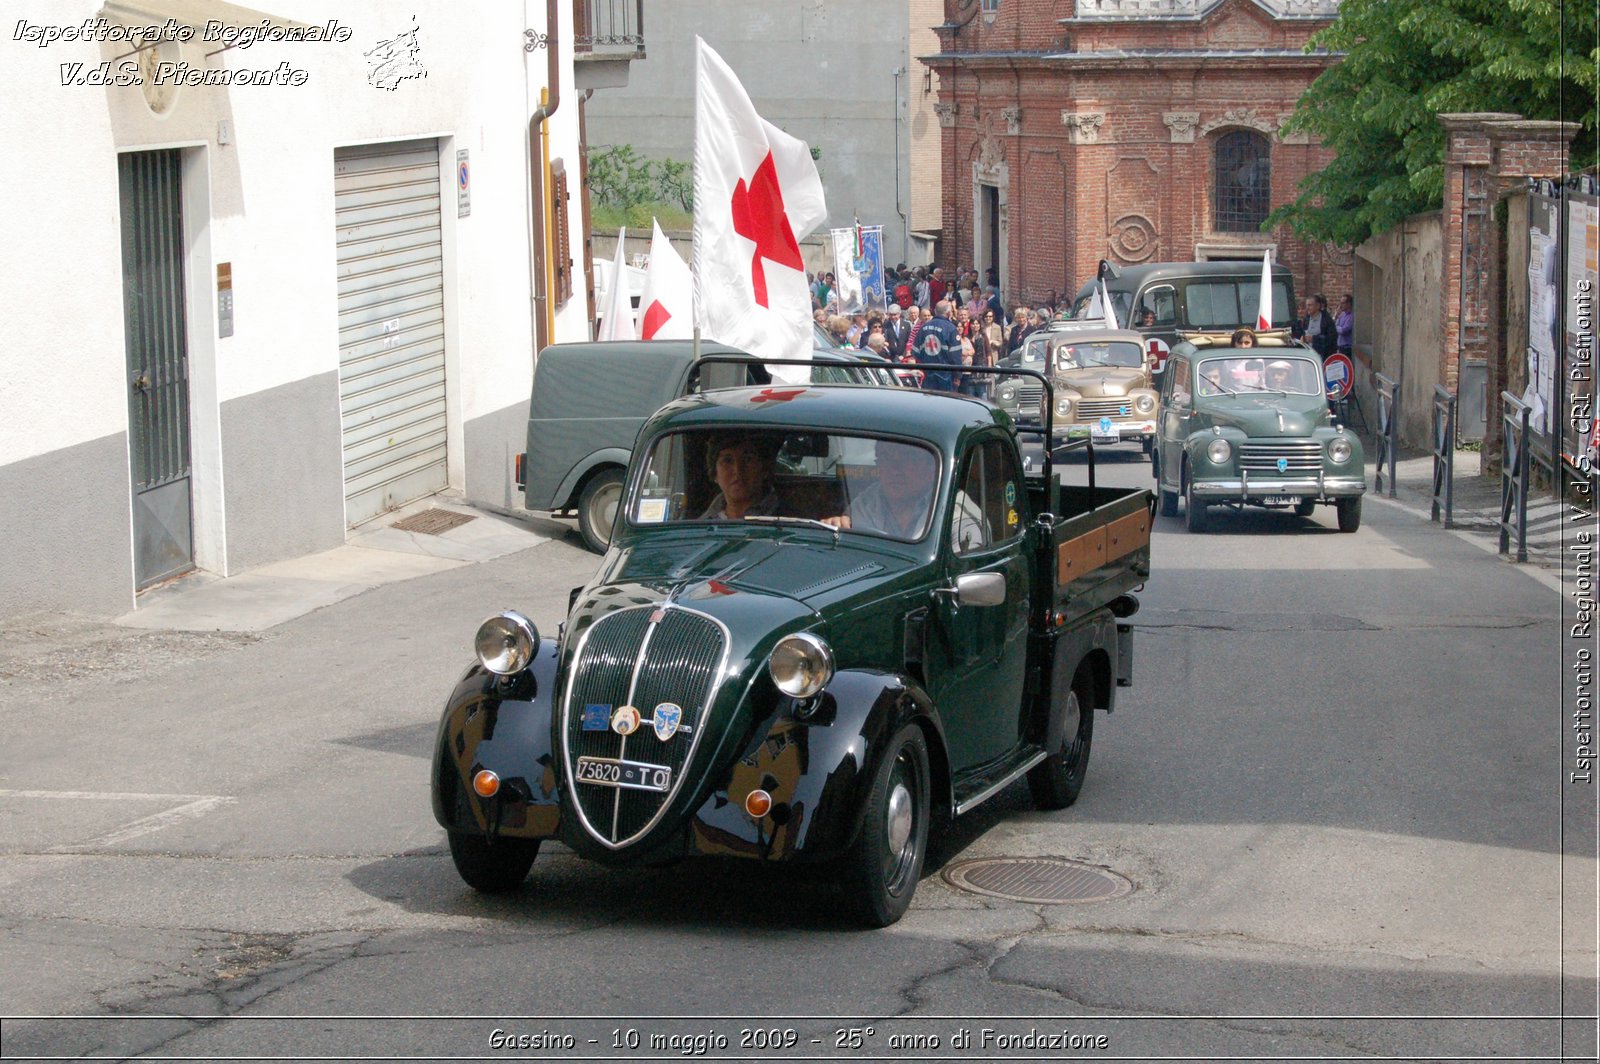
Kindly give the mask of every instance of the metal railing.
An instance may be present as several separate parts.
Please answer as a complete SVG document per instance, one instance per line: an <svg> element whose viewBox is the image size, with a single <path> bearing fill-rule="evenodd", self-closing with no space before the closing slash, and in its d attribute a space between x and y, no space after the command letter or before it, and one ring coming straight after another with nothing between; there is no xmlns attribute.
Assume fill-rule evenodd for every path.
<svg viewBox="0 0 1600 1064"><path fill-rule="evenodd" d="M1517 544L1517 562L1524 563L1528 560L1526 541L1531 448L1529 434L1530 408L1510 392L1502 392L1503 413L1502 418L1503 447L1501 504L1498 553L1509 553L1510 538L1515 533Z"/></svg>
<svg viewBox="0 0 1600 1064"><path fill-rule="evenodd" d="M1387 495L1391 498L1396 497L1395 466L1397 457L1398 393L1398 383L1381 374L1374 374L1378 399L1379 427L1374 490L1383 494L1387 482ZM1387 465L1387 479L1385 475L1385 465Z"/></svg>
<svg viewBox="0 0 1600 1064"><path fill-rule="evenodd" d="M612 54L621 59L625 53L635 53L642 58L645 45L643 31L643 0L574 0L574 50L579 55Z"/></svg>
<svg viewBox="0 0 1600 1064"><path fill-rule="evenodd" d="M1435 385L1432 418L1432 440L1433 472L1431 520L1438 521L1443 510L1443 528L1453 528L1453 462L1455 447L1455 426L1457 397L1441 385Z"/></svg>

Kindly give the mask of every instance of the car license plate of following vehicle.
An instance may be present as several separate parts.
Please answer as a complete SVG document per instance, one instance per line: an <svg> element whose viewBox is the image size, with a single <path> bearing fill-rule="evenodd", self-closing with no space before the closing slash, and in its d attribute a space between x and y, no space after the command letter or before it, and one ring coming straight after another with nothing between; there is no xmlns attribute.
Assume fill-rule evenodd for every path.
<svg viewBox="0 0 1600 1064"><path fill-rule="evenodd" d="M1090 437L1092 442L1101 443L1115 443L1120 442L1120 434L1116 427L1104 432L1097 427L1091 429Z"/></svg>
<svg viewBox="0 0 1600 1064"><path fill-rule="evenodd" d="M1283 495L1284 496L1269 496L1264 500L1267 505L1276 505L1291 506L1298 505L1300 501L1300 497Z"/></svg>
<svg viewBox="0 0 1600 1064"><path fill-rule="evenodd" d="M577 781L606 786L657 792L666 792L670 787L672 771L671 767L622 760L591 757L579 757L576 769Z"/></svg>

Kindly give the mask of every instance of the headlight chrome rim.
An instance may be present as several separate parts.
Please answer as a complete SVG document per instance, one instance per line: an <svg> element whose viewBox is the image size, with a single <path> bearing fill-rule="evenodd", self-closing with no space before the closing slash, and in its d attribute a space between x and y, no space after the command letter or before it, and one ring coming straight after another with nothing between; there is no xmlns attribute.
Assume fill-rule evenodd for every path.
<svg viewBox="0 0 1600 1064"><path fill-rule="evenodd" d="M499 676L511 676L523 671L531 662L539 637L536 627L525 616L514 610L506 610L484 621L475 635L474 646L479 661L485 669Z"/></svg>
<svg viewBox="0 0 1600 1064"><path fill-rule="evenodd" d="M793 698L808 699L821 692L832 679L835 671L835 662L831 649L823 639L809 632L797 632L780 639L769 656L767 665L769 674L780 691Z"/></svg>
<svg viewBox="0 0 1600 1064"><path fill-rule="evenodd" d="M1061 397L1056 399L1055 406L1055 416L1063 418L1069 418L1072 413L1073 404L1071 398Z"/></svg>
<svg viewBox="0 0 1600 1064"><path fill-rule="evenodd" d="M1153 412L1157 405L1155 397L1148 395L1142 394L1134 397L1134 406L1137 411L1142 414L1148 414Z"/></svg>
<svg viewBox="0 0 1600 1064"><path fill-rule="evenodd" d="M1207 447L1206 452L1208 460L1213 464L1220 465L1227 463L1231 457L1232 447L1228 440L1221 438L1211 440Z"/></svg>
<svg viewBox="0 0 1600 1064"><path fill-rule="evenodd" d="M1330 441L1327 447L1328 457L1336 464L1345 464L1350 460L1353 454L1353 449L1349 441L1340 437Z"/></svg>
<svg viewBox="0 0 1600 1064"><path fill-rule="evenodd" d="M1017 399L1017 389L1014 385L1006 384L1001 386L998 393L999 401L1003 403L1014 403Z"/></svg>

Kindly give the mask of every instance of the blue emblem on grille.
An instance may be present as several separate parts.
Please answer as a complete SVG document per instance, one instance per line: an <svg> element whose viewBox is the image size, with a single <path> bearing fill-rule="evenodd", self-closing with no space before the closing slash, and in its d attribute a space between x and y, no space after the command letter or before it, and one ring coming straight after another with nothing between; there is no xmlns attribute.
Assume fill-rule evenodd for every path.
<svg viewBox="0 0 1600 1064"><path fill-rule="evenodd" d="M611 704L587 704L584 709L582 721L582 731L606 731L610 729Z"/></svg>
<svg viewBox="0 0 1600 1064"><path fill-rule="evenodd" d="M653 711L652 727L658 739L663 742L668 741L678 731L682 716L682 708L676 704L666 702L657 705Z"/></svg>
<svg viewBox="0 0 1600 1064"><path fill-rule="evenodd" d="M1280 457L1276 462L1277 470L1281 473L1286 472L1289 464L1287 458Z"/></svg>
<svg viewBox="0 0 1600 1064"><path fill-rule="evenodd" d="M1129 406L1124 405L1119 408L1119 415L1125 417L1129 415L1130 411Z"/></svg>

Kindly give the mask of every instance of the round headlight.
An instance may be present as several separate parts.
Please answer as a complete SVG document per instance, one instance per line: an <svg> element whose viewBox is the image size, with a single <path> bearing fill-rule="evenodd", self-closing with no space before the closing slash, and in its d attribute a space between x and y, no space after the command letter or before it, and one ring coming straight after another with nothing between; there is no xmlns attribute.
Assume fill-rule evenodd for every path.
<svg viewBox="0 0 1600 1064"><path fill-rule="evenodd" d="M1134 406L1137 411L1142 414L1149 414L1155 410L1157 402L1155 397L1147 394L1140 394L1134 398Z"/></svg>
<svg viewBox="0 0 1600 1064"><path fill-rule="evenodd" d="M1072 409L1072 403L1070 399L1064 397L1056 399L1055 406L1055 413L1057 417L1066 418L1070 417Z"/></svg>
<svg viewBox="0 0 1600 1064"><path fill-rule="evenodd" d="M513 675L525 669L531 660L539 639L536 628L526 617L514 611L506 611L483 622L475 636L475 649L479 660L488 671L503 676Z"/></svg>
<svg viewBox="0 0 1600 1064"><path fill-rule="evenodd" d="M1219 438L1211 441L1207 447L1207 457L1214 464L1225 464L1231 456L1231 444L1225 439Z"/></svg>
<svg viewBox="0 0 1600 1064"><path fill-rule="evenodd" d="M1017 389L1015 385L1009 384L1003 384L998 391L998 397L1001 403L1012 403L1016 401L1017 395Z"/></svg>
<svg viewBox="0 0 1600 1064"><path fill-rule="evenodd" d="M1348 461L1352 455L1352 448L1348 440L1341 438L1335 438L1329 442L1327 449L1329 457L1335 464L1342 464Z"/></svg>
<svg viewBox="0 0 1600 1064"><path fill-rule="evenodd" d="M784 637L773 650L768 662L769 674L781 692L795 698L808 698L818 693L832 679L834 672L834 660L831 650L822 639L809 633L801 632Z"/></svg>

